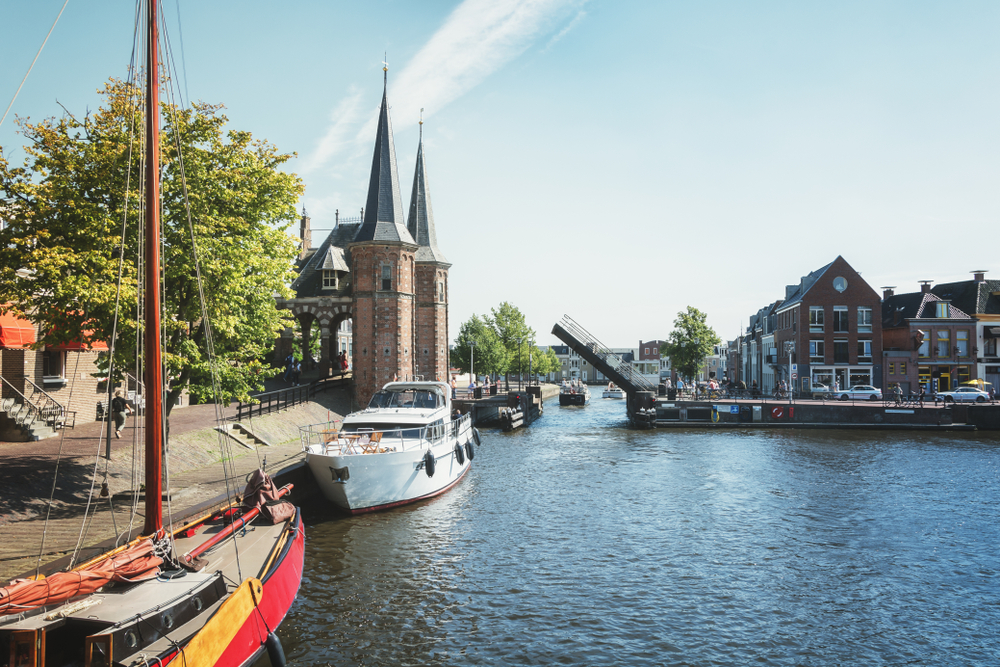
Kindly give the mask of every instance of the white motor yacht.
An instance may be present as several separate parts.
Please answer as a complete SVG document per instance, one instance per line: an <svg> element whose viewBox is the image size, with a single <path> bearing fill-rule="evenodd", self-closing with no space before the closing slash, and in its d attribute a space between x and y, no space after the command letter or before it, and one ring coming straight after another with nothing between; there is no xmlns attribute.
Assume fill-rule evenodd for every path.
<svg viewBox="0 0 1000 667"><path fill-rule="evenodd" d="M616 386L613 382L609 382L608 386L603 392L602 398L623 399L627 397L624 390Z"/></svg>
<svg viewBox="0 0 1000 667"><path fill-rule="evenodd" d="M367 409L349 414L338 429L334 424L319 424L300 428L307 463L325 497L343 509L355 513L386 509L441 494L456 484L469 468L479 441L479 431L472 427L471 415L453 416L449 386L441 382L413 381L388 383L372 397Z"/></svg>

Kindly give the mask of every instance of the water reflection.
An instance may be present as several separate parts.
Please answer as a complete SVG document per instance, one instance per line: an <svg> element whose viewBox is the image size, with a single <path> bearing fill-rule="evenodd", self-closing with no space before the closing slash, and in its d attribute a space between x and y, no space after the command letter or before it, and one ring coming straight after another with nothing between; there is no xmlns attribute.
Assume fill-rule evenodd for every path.
<svg viewBox="0 0 1000 667"><path fill-rule="evenodd" d="M585 409L562 409L550 402L542 420L517 434L487 433L468 477L446 495L421 504L373 515L338 519L324 502L307 509L307 569L299 599L280 630L290 665L474 665L562 664L596 665L725 664L994 664L1000 656L996 639L998 536L992 508L998 485L1000 460L993 439L968 435L922 436L853 432L793 432L631 431L623 428L622 402L595 400Z"/></svg>

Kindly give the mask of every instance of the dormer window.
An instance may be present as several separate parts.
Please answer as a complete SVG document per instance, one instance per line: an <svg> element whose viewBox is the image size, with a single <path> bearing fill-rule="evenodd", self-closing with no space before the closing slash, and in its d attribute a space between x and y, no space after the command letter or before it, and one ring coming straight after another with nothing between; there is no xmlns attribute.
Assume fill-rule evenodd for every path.
<svg viewBox="0 0 1000 667"><path fill-rule="evenodd" d="M936 310L936 318L947 318L949 313L948 302L938 302L935 304Z"/></svg>
<svg viewBox="0 0 1000 667"><path fill-rule="evenodd" d="M323 283L322 285L323 289L337 289L339 285L337 271L333 270L323 270Z"/></svg>

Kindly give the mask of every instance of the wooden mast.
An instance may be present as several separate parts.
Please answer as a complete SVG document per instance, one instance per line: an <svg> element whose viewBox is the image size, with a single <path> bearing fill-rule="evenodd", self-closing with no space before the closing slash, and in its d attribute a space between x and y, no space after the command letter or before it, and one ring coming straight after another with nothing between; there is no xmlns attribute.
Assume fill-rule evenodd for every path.
<svg viewBox="0 0 1000 667"><path fill-rule="evenodd" d="M145 316L144 342L145 364L144 372L145 426L145 534L150 535L162 530L162 486L163 430L162 371L160 337L160 259L159 252L160 230L159 137L158 34L157 30L158 0L147 0L147 38L146 153L145 196L146 220L145 243Z"/></svg>

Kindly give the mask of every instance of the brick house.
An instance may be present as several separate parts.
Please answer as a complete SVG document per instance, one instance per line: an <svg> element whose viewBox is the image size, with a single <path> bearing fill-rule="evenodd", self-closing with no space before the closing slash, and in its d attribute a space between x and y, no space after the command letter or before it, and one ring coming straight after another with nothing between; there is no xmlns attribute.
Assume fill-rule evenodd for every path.
<svg viewBox="0 0 1000 667"><path fill-rule="evenodd" d="M904 394L917 392L921 386L928 392L948 391L969 380L975 359L971 342L975 335L976 324L972 317L930 291L930 281L922 281L921 292L895 294L892 288L885 288L882 311L884 387L899 384Z"/></svg>
<svg viewBox="0 0 1000 667"><path fill-rule="evenodd" d="M841 388L862 384L882 385L882 328L880 295L839 255L834 261L801 278L800 282L786 287L785 299L776 310L775 345L783 362L787 364L790 350L797 390L809 392L814 382L830 386L835 383Z"/></svg>
<svg viewBox="0 0 1000 667"><path fill-rule="evenodd" d="M974 322L974 332L970 334L972 350L969 366L970 379L982 379L991 383L994 391L1000 389L1000 280L986 280L986 271L975 270L972 280L937 284L931 290L934 294L950 303L973 318Z"/></svg>
<svg viewBox="0 0 1000 667"><path fill-rule="evenodd" d="M77 343L68 343L37 350L31 347L39 340L36 325L8 313L0 317L0 394L3 398L0 415L0 441L24 441L52 435L42 422L22 428L8 415L27 402L45 410L49 416L54 408L61 413L59 417L52 417L53 422L72 424L90 423L97 419L98 403L107 404L108 384L97 377L99 357L108 349L106 343L94 343L91 349Z"/></svg>

